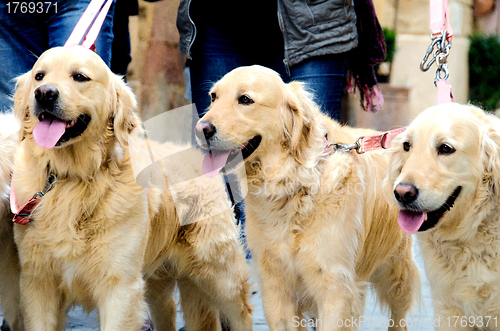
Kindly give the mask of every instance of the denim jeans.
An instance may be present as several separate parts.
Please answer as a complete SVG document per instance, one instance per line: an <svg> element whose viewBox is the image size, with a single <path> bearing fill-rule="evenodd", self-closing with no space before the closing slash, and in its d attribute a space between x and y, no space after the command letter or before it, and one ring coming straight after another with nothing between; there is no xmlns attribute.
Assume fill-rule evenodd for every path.
<svg viewBox="0 0 500 331"><path fill-rule="evenodd" d="M321 107L322 111L334 119L340 121L341 102L342 94L346 80L348 65L348 53L317 56L290 67L288 73L284 64L284 46L281 34L270 34L272 40L263 40L262 36L256 37L223 32L208 25L199 29L191 51L190 67L192 98L201 117L206 110L210 103L209 91L213 84L234 68L257 64L268 67L278 72L286 83L295 80L306 82L307 87L313 94L316 103Z"/></svg>
<svg viewBox="0 0 500 331"><path fill-rule="evenodd" d="M27 3L34 2L43 3L43 13L38 13L24 9L25 13L23 14L20 6L15 13L14 0L0 0L0 112L6 111L14 105L10 98L14 92L15 83L13 79L30 70L40 55L47 49L58 46L63 46L73 30L78 21L90 2L90 0L53 0L47 3L52 4L50 9L45 1L25 0L16 1ZM97 52L109 67L111 59L111 46L113 38L112 30L114 5L112 5L100 32L95 44Z"/></svg>

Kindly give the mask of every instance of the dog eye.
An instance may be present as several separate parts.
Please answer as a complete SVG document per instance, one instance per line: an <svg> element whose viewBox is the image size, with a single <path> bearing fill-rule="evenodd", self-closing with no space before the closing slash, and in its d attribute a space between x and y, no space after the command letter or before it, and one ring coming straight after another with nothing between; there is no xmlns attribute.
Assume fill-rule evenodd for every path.
<svg viewBox="0 0 500 331"><path fill-rule="evenodd" d="M403 149L407 152L409 151L411 146L409 142L407 141L403 143Z"/></svg>
<svg viewBox="0 0 500 331"><path fill-rule="evenodd" d="M449 155L455 152L457 150L451 146L447 144L441 144L438 149L438 155Z"/></svg>
<svg viewBox="0 0 500 331"><path fill-rule="evenodd" d="M89 80L91 79L86 76L82 74L78 73L74 74L72 76L74 80L75 81L80 82L91 81Z"/></svg>
<svg viewBox="0 0 500 331"><path fill-rule="evenodd" d="M44 78L45 74L43 73L37 73L35 76L35 80L40 81Z"/></svg>
<svg viewBox="0 0 500 331"><path fill-rule="evenodd" d="M238 102L240 104L249 105L254 103L254 101L252 99L245 95L243 95L239 97Z"/></svg>
<svg viewBox="0 0 500 331"><path fill-rule="evenodd" d="M212 103L213 102L215 101L217 96L215 92L211 92L213 93L210 93Z"/></svg>

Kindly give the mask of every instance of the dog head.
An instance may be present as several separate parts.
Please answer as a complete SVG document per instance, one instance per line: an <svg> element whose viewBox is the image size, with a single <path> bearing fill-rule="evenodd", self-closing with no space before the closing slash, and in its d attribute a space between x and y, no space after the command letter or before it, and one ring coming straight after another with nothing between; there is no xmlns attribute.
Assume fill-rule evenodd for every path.
<svg viewBox="0 0 500 331"><path fill-rule="evenodd" d="M113 74L97 54L81 46L65 47L59 47L51 49L43 53L30 71L18 78L16 90L14 97L16 115L23 121L23 137L29 140L34 140L40 148L49 149L62 149L72 145L88 143L106 135L106 130L109 126L113 136L124 146L127 142L127 135L139 122L134 113L136 106L135 98L130 90L123 82L120 77Z"/></svg>
<svg viewBox="0 0 500 331"><path fill-rule="evenodd" d="M325 144L320 140L315 142L314 137L318 135L316 119L319 114L319 109L312 101L311 97L304 87L302 83L296 82L285 84L277 73L270 69L259 66L237 68L226 75L214 85L210 92L210 96L212 101L208 111L198 123L195 130L200 146L206 149L211 149L209 155L215 168L222 168L232 156L241 153L244 160L259 160L265 156L269 158L282 156L284 152L292 156L298 163L304 163L308 157L307 153L312 144L319 144L321 149Z"/></svg>
<svg viewBox="0 0 500 331"><path fill-rule="evenodd" d="M394 200L400 208L399 223L403 231L410 233L429 230L438 227L463 227L467 225L457 224L457 220L462 219L476 206L485 206L489 198L498 199L498 181L500 168L498 150L500 139L498 132L498 120L492 116L485 115L483 111L475 107L451 103L430 108L421 113L411 124L406 132L402 133L393 140L390 151L391 159L385 185L392 187Z"/></svg>

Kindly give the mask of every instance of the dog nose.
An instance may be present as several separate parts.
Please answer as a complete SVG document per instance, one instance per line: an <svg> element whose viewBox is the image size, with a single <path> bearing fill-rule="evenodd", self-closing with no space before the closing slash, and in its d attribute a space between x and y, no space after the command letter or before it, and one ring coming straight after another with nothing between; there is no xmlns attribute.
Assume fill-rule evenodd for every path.
<svg viewBox="0 0 500 331"><path fill-rule="evenodd" d="M34 90L35 98L38 102L46 103L50 103L53 102L58 99L59 92L57 88L53 86L49 85L42 85L38 87Z"/></svg>
<svg viewBox="0 0 500 331"><path fill-rule="evenodd" d="M216 128L212 123L208 122L202 122L204 121L197 123L196 127L195 128L195 134L199 140L204 138L208 141L211 137L215 135L216 131Z"/></svg>
<svg viewBox="0 0 500 331"><path fill-rule="evenodd" d="M416 200L418 196L418 189L412 184L404 183L402 183L397 185L394 191L394 194L397 200L398 201L404 204L408 204Z"/></svg>

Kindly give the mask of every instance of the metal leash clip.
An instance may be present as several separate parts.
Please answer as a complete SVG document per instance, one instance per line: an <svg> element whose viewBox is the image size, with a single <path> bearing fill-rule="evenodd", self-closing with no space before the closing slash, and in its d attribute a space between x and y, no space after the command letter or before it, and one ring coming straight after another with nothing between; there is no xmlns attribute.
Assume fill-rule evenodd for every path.
<svg viewBox="0 0 500 331"><path fill-rule="evenodd" d="M446 80L448 79L449 75L447 64L447 59L450 53L451 45L452 47L451 40L448 40L448 34L446 29L435 35L431 35L432 40L420 65L420 69L425 72L425 71L429 70L433 63L437 62L436 63L438 67L436 71L436 77L434 81L435 85L437 85L437 81L441 79ZM428 59L431 54L434 54L430 61L426 64Z"/></svg>
<svg viewBox="0 0 500 331"><path fill-rule="evenodd" d="M364 137L365 136L361 136L359 137L358 137L355 143L350 144L332 143L328 144L326 148L333 147L335 151L345 152L349 152L352 150L357 150L355 151L359 154L363 154L365 152L360 151L361 145L361 141Z"/></svg>
<svg viewBox="0 0 500 331"><path fill-rule="evenodd" d="M47 193L55 186L56 176L54 173L50 172L47 178L46 184L41 192L36 192L32 198L33 199L37 198L38 197L42 197Z"/></svg>

